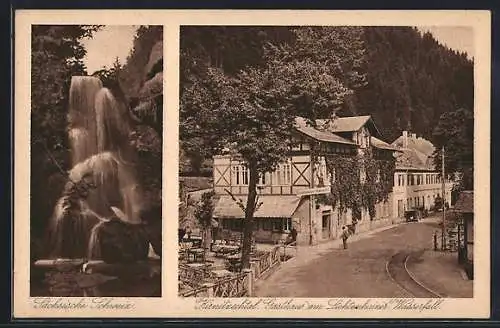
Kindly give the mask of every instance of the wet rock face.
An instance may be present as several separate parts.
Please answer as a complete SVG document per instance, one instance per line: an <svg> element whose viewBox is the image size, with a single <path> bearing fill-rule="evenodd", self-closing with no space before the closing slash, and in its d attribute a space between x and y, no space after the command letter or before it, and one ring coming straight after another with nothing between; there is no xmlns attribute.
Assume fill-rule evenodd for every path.
<svg viewBox="0 0 500 328"><path fill-rule="evenodd" d="M144 223L145 229L146 234L148 239L151 244L154 251L157 255L161 256L162 248L162 208L160 205L156 205L144 209L140 215Z"/></svg>
<svg viewBox="0 0 500 328"><path fill-rule="evenodd" d="M109 222L102 222L93 228L89 249L89 257L93 260L102 260L107 263L129 263L148 259L149 241L148 235L143 225L134 225L123 222L116 218L112 218Z"/></svg>
<svg viewBox="0 0 500 328"><path fill-rule="evenodd" d="M161 256L162 248L162 224L161 220L156 220L158 221L152 222L147 224L145 230L147 234L149 241L151 244L154 251L157 255Z"/></svg>

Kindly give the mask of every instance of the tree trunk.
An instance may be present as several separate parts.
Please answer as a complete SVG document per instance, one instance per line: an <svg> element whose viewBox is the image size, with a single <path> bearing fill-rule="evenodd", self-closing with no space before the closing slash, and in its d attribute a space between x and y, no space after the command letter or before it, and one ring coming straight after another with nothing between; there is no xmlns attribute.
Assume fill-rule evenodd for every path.
<svg viewBox="0 0 500 328"><path fill-rule="evenodd" d="M208 226L204 228L204 246L205 250L209 251L210 250L211 240L212 242L211 230L212 230L211 226Z"/></svg>
<svg viewBox="0 0 500 328"><path fill-rule="evenodd" d="M248 170L249 172L249 184L248 195L245 214L245 218L243 224L243 234L242 257L242 268L250 268L250 258L252 245L253 227L253 217L256 205L255 203L257 195L257 183L258 175L256 165L250 162Z"/></svg>

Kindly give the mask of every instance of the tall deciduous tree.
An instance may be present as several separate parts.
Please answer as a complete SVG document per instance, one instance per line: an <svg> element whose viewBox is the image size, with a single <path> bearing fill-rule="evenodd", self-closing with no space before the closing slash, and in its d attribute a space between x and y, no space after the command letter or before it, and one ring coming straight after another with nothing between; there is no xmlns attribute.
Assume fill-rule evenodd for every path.
<svg viewBox="0 0 500 328"><path fill-rule="evenodd" d="M361 30L357 28L341 27L321 27L317 28L301 27L293 30L296 38L293 43L278 45L269 44L265 47L263 65L244 68L234 75L226 74L220 67L211 67L207 69L204 79L193 79L183 87L181 95L181 116L181 135L204 142L204 150L210 153L219 153L224 150L245 163L249 171L248 191L244 215L242 260L244 269L249 267L253 228L253 217L257 204L257 183L259 176L265 172L273 171L286 157L290 148L291 136L296 116L300 115L310 119L331 117L342 105L346 97L353 93L351 87L358 87L364 84L364 76L362 70L363 49L361 39Z"/></svg>
<svg viewBox="0 0 500 328"><path fill-rule="evenodd" d="M457 182L454 188L455 194L462 190L473 190L473 171L474 149L474 124L473 113L469 110L462 108L458 110L442 114L433 132L433 141L436 146L435 159L436 168L440 169L441 165L441 150L443 145L445 148L445 171L449 174L459 173L460 177Z"/></svg>
<svg viewBox="0 0 500 328"><path fill-rule="evenodd" d="M211 192L207 192L202 195L201 201L197 204L195 208L194 215L200 225L203 229L204 233L204 244L205 249L210 248L211 238L211 231L213 220L214 203L213 200L214 193L212 190Z"/></svg>

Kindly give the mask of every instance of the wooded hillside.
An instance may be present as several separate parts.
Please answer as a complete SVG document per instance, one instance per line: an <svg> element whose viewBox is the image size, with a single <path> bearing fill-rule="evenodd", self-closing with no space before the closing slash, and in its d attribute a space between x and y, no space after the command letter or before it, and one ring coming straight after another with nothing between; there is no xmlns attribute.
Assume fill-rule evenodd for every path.
<svg viewBox="0 0 500 328"><path fill-rule="evenodd" d="M457 132L440 130L434 133L441 117L446 120L457 115L448 114L460 109L469 113L464 120L458 120L455 128L468 136L471 132L474 94L473 85L473 62L467 56L447 48L436 41L430 33L422 33L414 27L372 27L352 28L348 32L357 38L362 56L346 53L346 61L340 64L339 70L355 72L364 79L351 79L357 83L342 82L355 92L343 102L338 112L338 116L361 115L368 114L373 116L386 141L391 142L399 136L402 130L409 129L418 135L430 140L439 148L446 140L443 136L450 136ZM183 93L193 82L206 80L208 68L220 68L229 76L236 75L239 70L250 67L260 67L265 64L265 51L296 43L296 34L292 27L182 27L181 32L181 123L180 133L182 153L181 158L181 174L195 175L201 171L207 172L208 161L203 161L203 142L190 135L196 126L198 108L194 104L182 100ZM472 148L472 141L466 138L464 147ZM471 157L462 161L470 166ZM466 157L470 157L470 148Z"/></svg>

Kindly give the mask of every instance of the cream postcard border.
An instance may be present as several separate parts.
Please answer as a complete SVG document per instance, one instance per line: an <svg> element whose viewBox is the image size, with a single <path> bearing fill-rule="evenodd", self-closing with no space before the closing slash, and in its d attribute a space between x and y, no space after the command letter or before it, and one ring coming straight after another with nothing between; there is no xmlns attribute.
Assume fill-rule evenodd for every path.
<svg viewBox="0 0 500 328"><path fill-rule="evenodd" d="M15 126L14 211L13 229L14 243L13 297L13 314L14 318L59 317L71 318L86 317L158 317L214 317L337 318L488 318L490 311L490 97L491 38L490 31L491 17L488 11L323 11L302 11L282 10L278 11L192 10L19 10L15 12ZM467 299L445 299L438 310L409 311L399 310L267 310L263 307L256 310L200 310L195 307L196 299L182 299L177 296L177 207L168 204L177 204L178 172L179 29L179 25L346 25L411 26L471 26L474 30L475 60L475 169L475 237L474 248L475 264L474 297ZM62 310L35 308L35 299L29 297L29 251L30 139L30 78L31 24L92 24L115 25L164 25L164 56L165 72L164 89L163 214L164 218L162 288L162 298L113 298L113 302L131 305L128 310L99 310L91 306L93 299L87 298L83 299L89 306L83 309ZM327 305L328 299L301 299L294 300ZM218 304L229 301L236 305L241 299L213 299ZM78 302L81 298L62 298L63 302ZM358 303L364 299L355 299Z"/></svg>

